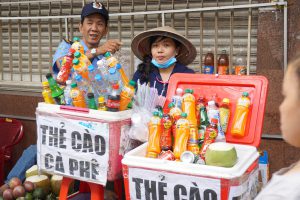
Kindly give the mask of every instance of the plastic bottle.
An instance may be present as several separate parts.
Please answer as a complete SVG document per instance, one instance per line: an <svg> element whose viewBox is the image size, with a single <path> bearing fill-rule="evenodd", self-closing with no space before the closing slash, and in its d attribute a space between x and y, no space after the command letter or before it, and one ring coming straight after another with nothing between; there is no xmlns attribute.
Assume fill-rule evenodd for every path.
<svg viewBox="0 0 300 200"><path fill-rule="evenodd" d="M182 108L182 101L183 89L181 88L177 88L175 94L172 98L172 101L176 107Z"/></svg>
<svg viewBox="0 0 300 200"><path fill-rule="evenodd" d="M84 49L81 43L80 44L80 39L78 37L74 37L73 40L73 44L71 45L71 49L75 49L73 50L78 51L82 54L84 54Z"/></svg>
<svg viewBox="0 0 300 200"><path fill-rule="evenodd" d="M74 53L74 57L76 58L81 62L85 63L85 67L86 65L87 67L91 65L91 63L87 56L84 54L82 54L78 51Z"/></svg>
<svg viewBox="0 0 300 200"><path fill-rule="evenodd" d="M98 99L98 110L103 111L107 111L107 109L104 96L100 96Z"/></svg>
<svg viewBox="0 0 300 200"><path fill-rule="evenodd" d="M99 98L100 96L104 96L106 100L108 94L111 90L111 89L104 79L102 77L100 74L96 74L95 77L95 83L92 82L94 90L95 96Z"/></svg>
<svg viewBox="0 0 300 200"><path fill-rule="evenodd" d="M88 68L88 75L89 79L91 82L95 81L95 77L98 73L99 75L99 73L98 69L94 69L96 68L92 65L89 65Z"/></svg>
<svg viewBox="0 0 300 200"><path fill-rule="evenodd" d="M84 96L82 91L77 87L77 83L72 83L71 86L71 91L70 95L72 99L73 103L74 106L77 107L86 108L86 105Z"/></svg>
<svg viewBox="0 0 300 200"><path fill-rule="evenodd" d="M236 105L236 108L233 120L232 122L231 133L233 136L242 137L245 135L245 131L248 118L249 110L251 103L248 92L243 92L242 97L239 98Z"/></svg>
<svg viewBox="0 0 300 200"><path fill-rule="evenodd" d="M121 80L120 75L116 68L109 68L108 83L109 81L110 85L117 84L119 84L120 88L124 87L123 86L123 84Z"/></svg>
<svg viewBox="0 0 300 200"><path fill-rule="evenodd" d="M107 62L105 58L100 59L102 60L97 61L98 70L100 71L103 78L107 80L108 80L109 73L108 68Z"/></svg>
<svg viewBox="0 0 300 200"><path fill-rule="evenodd" d="M180 119L182 111L181 108L175 106L175 105L172 101L170 104L169 102L168 108L170 109L169 114L171 117L173 123L177 121L179 119Z"/></svg>
<svg viewBox="0 0 300 200"><path fill-rule="evenodd" d="M160 139L160 146L163 151L171 150L172 148L172 122L171 118L168 114L164 114L161 120L161 127L162 131Z"/></svg>
<svg viewBox="0 0 300 200"><path fill-rule="evenodd" d="M51 73L49 73L46 75L47 81L48 79L49 86L51 90L51 95L52 97L58 105L65 105L63 90L60 88L52 76Z"/></svg>
<svg viewBox="0 0 300 200"><path fill-rule="evenodd" d="M211 144L215 141L218 135L218 127L217 129L218 120L214 118L211 120L211 124L206 128L204 136L204 141L201 148L200 153L201 158L204 159L205 159L205 154L208 147Z"/></svg>
<svg viewBox="0 0 300 200"><path fill-rule="evenodd" d="M73 67L77 74L81 75L84 78L88 80L89 78L88 79L88 74L87 65L85 63L81 62L76 58L74 58L73 61Z"/></svg>
<svg viewBox="0 0 300 200"><path fill-rule="evenodd" d="M59 72L56 78L57 82L61 84L65 84L65 83L68 79L70 75L72 67L72 63L74 56L73 57L74 51L74 49L70 49L68 53L64 58L63 60L62 67L61 67Z"/></svg>
<svg viewBox="0 0 300 200"><path fill-rule="evenodd" d="M55 104L55 102L53 98L52 99L51 91L49 87L49 85L48 81L46 81L42 82L43 89L42 94L42 95L44 99L45 103L51 104Z"/></svg>
<svg viewBox="0 0 300 200"><path fill-rule="evenodd" d="M200 114L200 108L204 106L205 106L205 100L203 96L201 96L197 99L196 104L196 112L197 126L200 127L200 117L201 119Z"/></svg>
<svg viewBox="0 0 300 200"><path fill-rule="evenodd" d="M135 87L136 83L135 81L131 80L128 85L125 85L122 90L120 94L120 111L126 110L128 105L132 99L134 95L135 91Z"/></svg>
<svg viewBox="0 0 300 200"><path fill-rule="evenodd" d="M204 74L214 74L214 55L211 51L210 49L209 52L205 55L204 62Z"/></svg>
<svg viewBox="0 0 300 200"><path fill-rule="evenodd" d="M247 75L247 65L245 57L242 56L241 52L239 52L239 53L236 59L235 58L235 63L234 67L235 71L235 75Z"/></svg>
<svg viewBox="0 0 300 200"><path fill-rule="evenodd" d="M119 86L118 84L114 84L112 87L112 91L111 92L108 96L107 103L107 110L113 112L117 112L119 111L120 103Z"/></svg>
<svg viewBox="0 0 300 200"><path fill-rule="evenodd" d="M230 101L228 98L224 98L221 105L219 109L220 115L220 122L223 133L225 134L227 133L227 129L230 115L230 109L229 105Z"/></svg>
<svg viewBox="0 0 300 200"><path fill-rule="evenodd" d="M180 160L180 156L183 152L187 150L187 143L189 138L190 130L190 123L187 118L187 113L183 113L182 112L181 117L177 122L176 125L175 142L174 140L173 151L174 155L176 160Z"/></svg>
<svg viewBox="0 0 300 200"><path fill-rule="evenodd" d="M190 151L196 155L198 155L200 150L198 144L199 140L198 131L197 125L190 125L190 132L187 146L187 150Z"/></svg>
<svg viewBox="0 0 300 200"><path fill-rule="evenodd" d="M148 125L149 133L148 140L147 155L145 156L152 158L157 158L158 154L161 152L160 143L160 139L162 131L161 128L161 119L158 112L153 112L153 116L152 116Z"/></svg>
<svg viewBox="0 0 300 200"><path fill-rule="evenodd" d="M81 75L76 75L75 78L78 88L83 92L83 95L87 103L88 102L88 98L87 95L90 91L91 93L90 85L87 80L83 79Z"/></svg>
<svg viewBox="0 0 300 200"><path fill-rule="evenodd" d="M218 74L220 75L224 75L229 74L229 60L228 56L226 52L226 50L222 50L222 52L218 60Z"/></svg>
<svg viewBox="0 0 300 200"><path fill-rule="evenodd" d="M114 67L118 64L118 60L114 57L112 55L110 52L106 52L104 55L105 59L106 58L108 66L110 67Z"/></svg>
<svg viewBox="0 0 300 200"><path fill-rule="evenodd" d="M191 125L197 125L196 112L196 107L195 98L193 94L193 90L191 89L186 89L185 92L184 96L183 94L182 108L182 112L188 113L187 114L187 120L189 120Z"/></svg>
<svg viewBox="0 0 300 200"><path fill-rule="evenodd" d="M67 80L66 82L66 86L64 90L64 94L65 100L66 105L67 105L71 106L72 104L72 99L70 94L71 92L71 85L72 81L71 80Z"/></svg>
<svg viewBox="0 0 300 200"><path fill-rule="evenodd" d="M220 113L218 107L216 105L215 100L214 102L213 100L208 102L207 112L208 118L210 123L212 123L212 119L214 118L218 120L218 125L217 123L218 131L218 141L223 141L225 140L225 136L223 131L222 130L220 122Z"/></svg>
<svg viewBox="0 0 300 200"><path fill-rule="evenodd" d="M89 109L93 109L97 110L97 104L95 100L94 95L93 93L88 93L87 97L88 95L88 107Z"/></svg>

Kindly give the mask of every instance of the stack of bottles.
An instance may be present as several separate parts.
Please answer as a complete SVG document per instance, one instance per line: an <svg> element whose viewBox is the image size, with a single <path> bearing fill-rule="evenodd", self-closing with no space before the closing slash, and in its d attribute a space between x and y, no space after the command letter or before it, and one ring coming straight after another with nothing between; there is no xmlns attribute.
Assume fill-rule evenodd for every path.
<svg viewBox="0 0 300 200"><path fill-rule="evenodd" d="M164 113L162 109L158 108L153 114L148 125L149 130L149 134L147 152L146 157L170 160L174 160L192 163L205 164L205 154L209 145L216 141L220 141L225 142L227 133L235 137L244 137L246 133L246 126L248 118L249 108L251 104L251 101L247 92L243 92L241 97L237 101L235 110L232 116L230 101L228 98L223 98L220 106L215 95L207 102L206 97L200 96L197 100L192 89L186 89L184 94L182 88L176 88L176 94L172 97L172 101L168 106L167 113ZM228 130L228 125L231 117L234 117L231 121L231 130Z"/></svg>
<svg viewBox="0 0 300 200"><path fill-rule="evenodd" d="M45 103L53 104L73 106L77 107L95 109L105 111L110 111L114 112L126 110L130 104L135 93L135 86L136 84L134 80L129 81L122 67L117 58L113 56L110 52L106 52L101 60L97 61L97 66L92 65L89 59L84 53L84 49L80 42L79 38L74 38L74 42L71 47L67 55L63 59L61 67L56 79L49 73L46 75L47 81L43 82L43 95Z"/></svg>

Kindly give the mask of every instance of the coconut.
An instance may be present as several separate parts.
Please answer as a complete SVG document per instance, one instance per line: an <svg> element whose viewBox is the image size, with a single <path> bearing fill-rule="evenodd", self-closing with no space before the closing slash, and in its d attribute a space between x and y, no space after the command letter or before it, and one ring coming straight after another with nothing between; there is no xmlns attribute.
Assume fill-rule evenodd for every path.
<svg viewBox="0 0 300 200"><path fill-rule="evenodd" d="M210 144L207 150L205 155L205 159L206 165L216 166L223 167L232 167L236 164L237 160L237 155L235 147L231 144L222 142L218 142L216 143Z"/></svg>
<svg viewBox="0 0 300 200"><path fill-rule="evenodd" d="M51 181L51 188L53 193L57 195L59 195L62 181L63 180L63 176L57 175L53 175L51 178L50 183Z"/></svg>
<svg viewBox="0 0 300 200"><path fill-rule="evenodd" d="M43 188L45 193L48 194L50 187L50 181L48 177L49 176L43 175L34 175L36 176L31 176L27 178L26 178L25 182L26 181L32 182L35 186L36 188L39 187L39 188Z"/></svg>
<svg viewBox="0 0 300 200"><path fill-rule="evenodd" d="M28 169L25 174L26 179L27 178L31 176L38 175L48 175L48 174L44 172L40 172L39 174L38 166L36 165L34 165Z"/></svg>

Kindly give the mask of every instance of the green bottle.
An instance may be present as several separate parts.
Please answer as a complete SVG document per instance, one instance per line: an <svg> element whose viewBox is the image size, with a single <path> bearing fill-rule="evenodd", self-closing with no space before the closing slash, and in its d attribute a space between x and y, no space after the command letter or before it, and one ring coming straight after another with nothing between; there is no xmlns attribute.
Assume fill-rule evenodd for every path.
<svg viewBox="0 0 300 200"><path fill-rule="evenodd" d="M47 75L46 73L46 77L48 81L51 92L51 96L53 97L57 104L61 105L65 105L64 95L64 91L59 87L57 83L52 76L51 72L50 74L49 72Z"/></svg>
<svg viewBox="0 0 300 200"><path fill-rule="evenodd" d="M92 93L88 93L87 97L88 95L88 107L89 109L93 109L97 110L98 109L97 106L94 96L94 94Z"/></svg>

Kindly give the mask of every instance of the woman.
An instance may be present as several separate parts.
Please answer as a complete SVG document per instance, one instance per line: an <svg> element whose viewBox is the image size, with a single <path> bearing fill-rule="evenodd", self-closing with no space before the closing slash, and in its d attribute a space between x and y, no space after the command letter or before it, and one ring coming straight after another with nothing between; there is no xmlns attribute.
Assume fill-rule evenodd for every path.
<svg viewBox="0 0 300 200"><path fill-rule="evenodd" d="M283 85L283 90L284 100L280 106L281 124L281 129L284 140L288 143L296 147L300 147L300 131L299 127L300 111L300 57L290 64L284 78ZM300 199L300 160L289 167L281 169L281 170L275 173L270 181L267 185L256 198L256 200L277 200L281 199L298 200Z"/></svg>
<svg viewBox="0 0 300 200"><path fill-rule="evenodd" d="M133 52L137 57L143 61L143 63L139 64L138 68L133 77L133 80L136 81L139 79L141 84L146 83L150 83L151 87L155 86L159 93L166 97L168 82L172 74L177 73L194 73L194 71L185 66L192 63L196 56L196 50L192 43L187 39L180 34L174 29L170 27L166 26L164 27L160 27L143 32L139 34L133 39L131 47Z"/></svg>

